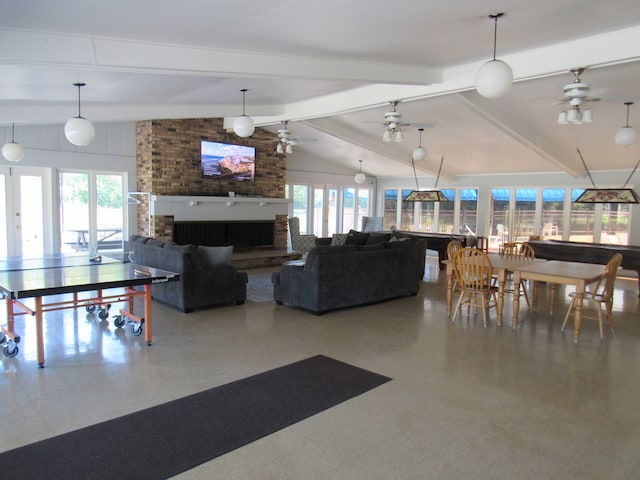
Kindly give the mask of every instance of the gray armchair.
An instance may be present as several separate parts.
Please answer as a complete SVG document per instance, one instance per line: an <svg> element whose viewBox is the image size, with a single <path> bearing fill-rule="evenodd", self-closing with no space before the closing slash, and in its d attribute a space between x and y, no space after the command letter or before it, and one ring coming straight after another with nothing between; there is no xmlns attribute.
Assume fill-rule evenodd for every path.
<svg viewBox="0 0 640 480"><path fill-rule="evenodd" d="M289 217L289 232L292 249L298 252L306 253L314 247L317 237L313 234L306 234L304 235L300 234L300 222L298 217Z"/></svg>
<svg viewBox="0 0 640 480"><path fill-rule="evenodd" d="M373 217L363 216L362 219L362 232L373 232L382 231L383 227L383 217Z"/></svg>

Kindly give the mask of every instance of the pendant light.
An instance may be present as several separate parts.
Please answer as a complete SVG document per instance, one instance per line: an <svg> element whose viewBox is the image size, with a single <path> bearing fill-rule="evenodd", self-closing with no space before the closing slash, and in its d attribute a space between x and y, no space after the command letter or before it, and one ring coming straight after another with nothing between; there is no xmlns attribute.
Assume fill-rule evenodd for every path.
<svg viewBox="0 0 640 480"><path fill-rule="evenodd" d="M248 90L246 89L241 89L243 96L243 105L242 116L236 117L233 123L233 130L239 137L246 138L250 137L255 131L255 126L253 121L251 117L245 115L245 95Z"/></svg>
<svg viewBox="0 0 640 480"><path fill-rule="evenodd" d="M476 90L484 97L493 99L504 96L510 90L513 80L513 73L511 67L504 61L496 59L497 27L497 23L498 19L505 15L504 13L490 14L489 18L494 20L494 40L493 59L485 63L476 73Z"/></svg>
<svg viewBox="0 0 640 480"><path fill-rule="evenodd" d="M78 88L78 116L71 118L66 122L64 130L67 140L74 145L79 146L85 146L90 144L93 140L95 136L95 129L91 121L81 116L80 88L86 85L85 83L76 83L72 84Z"/></svg>
<svg viewBox="0 0 640 480"><path fill-rule="evenodd" d="M627 109L626 125L618 130L615 136L615 143L620 146L627 147L631 145L636 141L637 137L637 133L633 127L629 126L629 111L630 107L635 102L625 102Z"/></svg>
<svg viewBox="0 0 640 480"><path fill-rule="evenodd" d="M419 128L419 136L420 134L419 142L419 146L414 149L412 155L413 160L418 161L423 161L427 156L427 150L421 145L422 133L424 130L424 128Z"/></svg>
<svg viewBox="0 0 640 480"><path fill-rule="evenodd" d="M364 173L362 173L362 164L363 160L359 160L360 164L360 168L358 173L356 174L354 178L356 183L361 184L362 184L366 181L366 177Z"/></svg>
<svg viewBox="0 0 640 480"><path fill-rule="evenodd" d="M15 124L12 122L12 138L11 142L6 143L2 148L2 153L5 159L12 162L17 162L21 160L24 156L24 149L22 145L15 142L14 133Z"/></svg>

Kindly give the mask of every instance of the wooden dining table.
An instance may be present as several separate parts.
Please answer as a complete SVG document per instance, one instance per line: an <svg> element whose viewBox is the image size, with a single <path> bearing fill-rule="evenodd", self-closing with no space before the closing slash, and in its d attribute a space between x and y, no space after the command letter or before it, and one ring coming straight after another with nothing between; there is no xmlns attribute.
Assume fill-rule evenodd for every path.
<svg viewBox="0 0 640 480"><path fill-rule="evenodd" d="M552 260L539 262L532 262L527 265L523 264L513 268L514 295L512 325L514 329L518 327L519 303L519 285L521 279L527 279L536 282L551 282L551 294L550 305L554 305L556 284L573 285L575 289L574 342L578 342L581 327L584 295L587 285L597 282L605 273L604 265Z"/></svg>
<svg viewBox="0 0 640 480"><path fill-rule="evenodd" d="M547 260L527 258L516 256L504 256L494 253L488 254L492 264L492 270L498 281L498 296L496 309L498 326L502 326L505 286L508 274L522 267L540 263L547 263ZM447 311L450 316L452 310L454 278L453 263L449 260L445 260L444 263L446 267L447 283Z"/></svg>

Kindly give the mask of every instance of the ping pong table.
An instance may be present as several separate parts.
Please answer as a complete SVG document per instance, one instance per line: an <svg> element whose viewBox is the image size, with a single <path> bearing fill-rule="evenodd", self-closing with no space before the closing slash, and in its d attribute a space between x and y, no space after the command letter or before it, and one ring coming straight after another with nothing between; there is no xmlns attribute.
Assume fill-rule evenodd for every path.
<svg viewBox="0 0 640 480"><path fill-rule="evenodd" d="M101 320L108 319L111 304L122 302L126 304L114 318L114 325L118 328L124 327L128 321L131 326L131 335L139 336L144 330L146 344L151 346L152 338L152 284L179 280L179 274L104 257L52 255L44 258L34 259L25 259L18 257L8 257L0 260L0 292L6 300L6 325L1 325L0 342L5 356L14 357L18 354L20 338L14 329L16 317L28 315L35 317L36 328L37 358L39 366L44 367L44 343L43 316L46 312L73 308L85 308L87 312L97 311ZM135 315L134 310L136 297L143 300L143 316ZM72 299L60 299L60 294L72 294ZM33 306L26 305L24 299L32 299ZM110 289L119 289L115 292L102 292ZM48 300L44 299L51 296L59 296Z"/></svg>

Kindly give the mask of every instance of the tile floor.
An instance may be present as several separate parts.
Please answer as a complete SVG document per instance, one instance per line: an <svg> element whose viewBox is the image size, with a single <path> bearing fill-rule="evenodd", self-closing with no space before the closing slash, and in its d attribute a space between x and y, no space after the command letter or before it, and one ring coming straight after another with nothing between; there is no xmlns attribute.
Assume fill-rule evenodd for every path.
<svg viewBox="0 0 640 480"><path fill-rule="evenodd" d="M0 357L0 386L4 407L0 440L1 451L154 405L320 353L392 377L394 381L178 476L182 479L564 479L640 479L640 326L636 279L618 279L615 308L617 332L600 341L596 322L585 321L580 343L574 344L570 330L563 334L559 328L566 306L566 291L561 289L555 315L548 314L545 287L537 311L521 307L522 328L482 326L481 315L450 321L446 314L445 277L431 261L418 296L316 316L269 302L214 308L185 315L161 304L154 303L154 346L146 347L142 338L100 323L82 311L50 314L46 323L46 368L36 368L33 328L26 319L17 321L24 339L16 359ZM504 317L511 318L509 304Z"/></svg>

